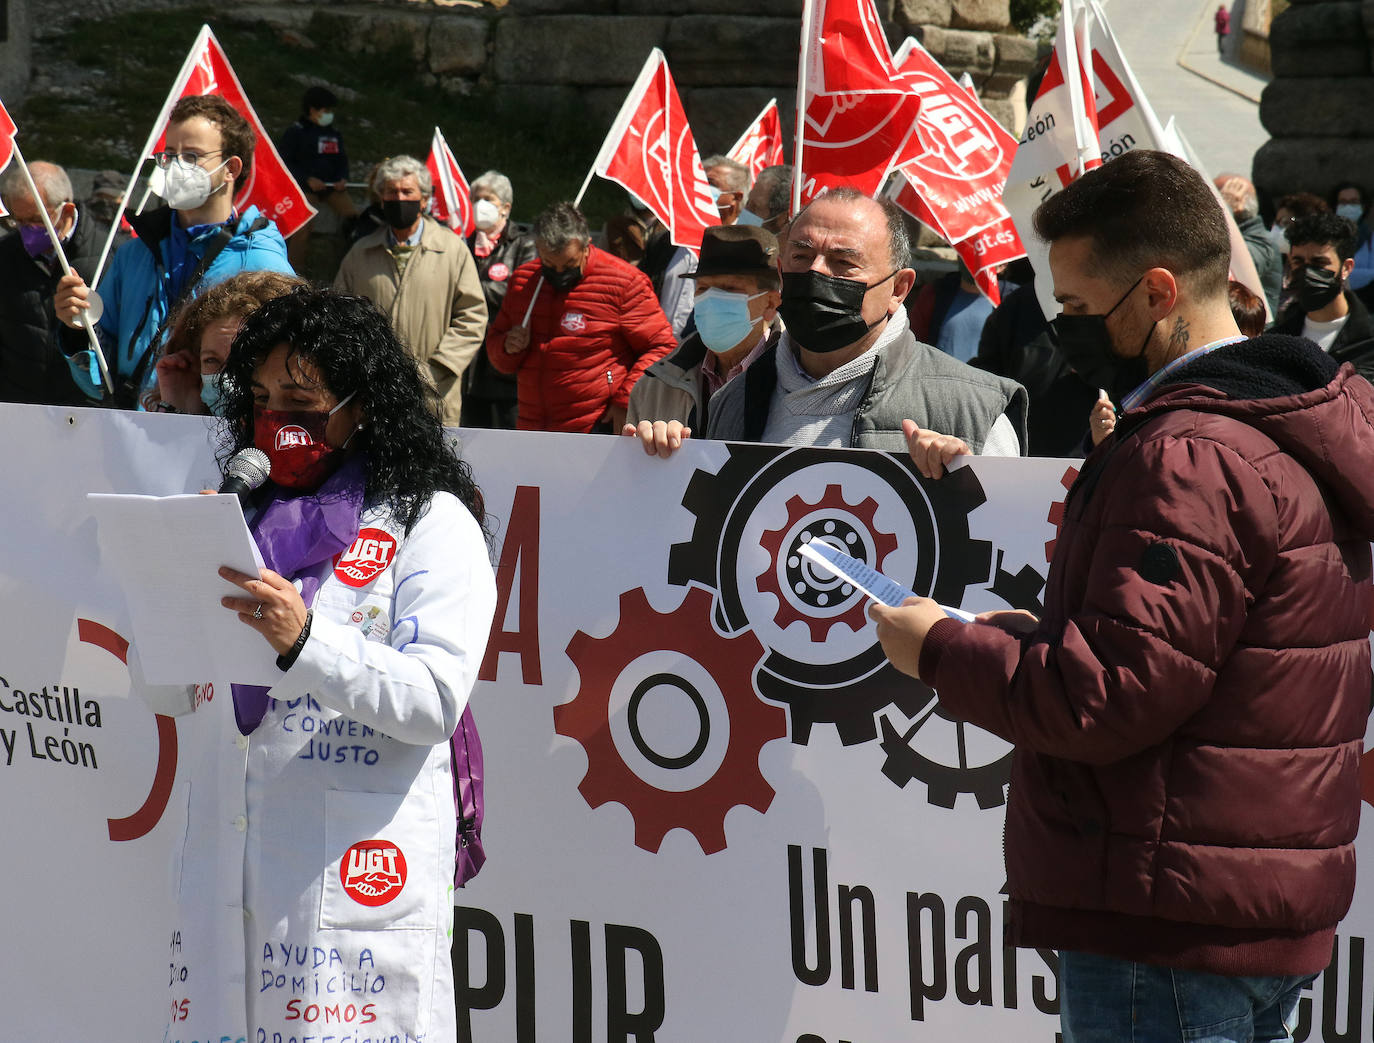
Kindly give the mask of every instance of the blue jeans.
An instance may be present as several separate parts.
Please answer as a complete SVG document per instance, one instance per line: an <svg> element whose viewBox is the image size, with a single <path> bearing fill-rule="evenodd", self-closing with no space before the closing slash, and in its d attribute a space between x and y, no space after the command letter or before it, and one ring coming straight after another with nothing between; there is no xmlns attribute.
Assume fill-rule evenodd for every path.
<svg viewBox="0 0 1374 1043"><path fill-rule="evenodd" d="M1262 1041L1290 1041L1301 989L1313 976L1235 977L1166 968L1068 951L1060 953L1060 990L1063 1043L1248 1043Z"/></svg>

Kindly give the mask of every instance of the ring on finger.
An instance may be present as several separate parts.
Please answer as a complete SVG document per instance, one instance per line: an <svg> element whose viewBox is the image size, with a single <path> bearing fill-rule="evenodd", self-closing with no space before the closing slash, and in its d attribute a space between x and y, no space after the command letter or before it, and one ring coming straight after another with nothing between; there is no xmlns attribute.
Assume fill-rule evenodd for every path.
<svg viewBox="0 0 1374 1043"><path fill-rule="evenodd" d="M255 608L252 614L255 620L260 620L263 618L262 603L258 603Z"/></svg>

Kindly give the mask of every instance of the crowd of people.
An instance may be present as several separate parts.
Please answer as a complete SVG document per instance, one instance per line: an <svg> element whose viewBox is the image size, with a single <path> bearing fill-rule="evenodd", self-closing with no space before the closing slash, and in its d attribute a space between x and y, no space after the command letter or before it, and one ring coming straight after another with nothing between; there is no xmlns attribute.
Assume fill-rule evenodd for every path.
<svg viewBox="0 0 1374 1043"><path fill-rule="evenodd" d="M859 390L834 354L769 350L811 334L796 302L805 296L813 309L842 285L824 282L825 264L790 249L791 169L771 166L755 177L729 156L710 156L703 162L720 217L698 253L679 246L643 201L629 195L624 211L594 232L577 209L558 204L528 223L515 221L512 179L489 170L470 186L476 230L465 240L428 213L435 190L424 162L397 155L371 167L361 212L349 192L350 165L331 90L314 85L277 145L292 174L334 227L312 238L309 223L284 243L271 219L235 198L250 177L255 133L233 108L215 96L184 98L173 110L153 180L163 204L133 216L101 284L96 329L114 385L105 387L81 322L107 226L109 185L99 185L99 198L77 201L64 169L50 162L32 163L41 203L13 168L0 183L8 234L0 242L0 401L213 413L221 364L238 323L255 305L300 283L305 270L343 293L366 297L382 310L439 393L447 426L590 432L627 431L626 418L650 451L665 452L685 435L783 438L765 400L777 395L777 416L811 416L848 402ZM1085 367L1038 307L1030 264L1016 261L1001 274L1002 303L994 309L966 269L914 272L909 257L909 221L880 200L843 199L858 224L886 227L896 248L884 291L899 322L886 325L881 350L857 366L871 393L855 420L867 418L903 354L891 344L901 324L914 344L952 361L979 372L965 386L986 387L988 374L1017 383L1025 390L986 451L1053 456L1082 455L1112 427L1124 387L1114 387ZM1215 179L1255 264L1264 299L1237 282L1230 289L1233 311L1247 335L1266 328L1307 337L1366 376L1374 372L1374 247L1365 188L1347 180L1325 198L1309 192L1282 196L1266 226L1253 184L1229 173ZM811 439L823 427L828 444L876 444L833 424L801 425L794 438ZM74 274L63 277L41 223L41 204L63 241ZM772 366L725 393L714 411L710 400L762 357ZM896 377L892 392L902 401L924 383ZM827 301L838 331L843 292ZM852 338L866 356L874 338Z"/></svg>
<svg viewBox="0 0 1374 1043"><path fill-rule="evenodd" d="M135 236L117 251L95 297L86 281L105 235L59 166L33 163L40 199L12 171L0 185L12 233L0 241L0 399L220 415L233 450L256 445L273 456L272 480L253 525L270 567L224 603L278 651L283 688L378 729L410 754L403 790L441 778L493 607L480 492L443 442L442 425L623 435L667 459L691 437L907 453L922 476L937 481L960 455L1086 456L1054 553L1043 618L999 612L964 626L928 598L874 611L883 647L897 669L932 682L951 711L1016 744L1006 848L1013 942L1060 950L1066 1039L1199 1038L1185 1013L1147 998L1188 990L1243 1038L1279 1038L1303 987L1328 961L1335 925L1351 903L1359 753L1369 707L1370 548L1374 490L1362 466L1374 451L1374 253L1362 185L1281 197L1266 228L1254 186L1236 174L1209 184L1177 158L1135 150L1070 184L1035 213L1063 315L1045 319L1029 264L1009 265L994 309L964 271L917 275L907 217L889 201L841 186L792 213L790 168L749 169L723 155L703 161L720 218L695 253L680 247L639 198L596 234L579 208L562 202L519 224L511 179L491 170L471 184L476 231L466 240L427 213L435 190L425 163L401 154L376 164L362 212L347 197L348 166L330 92L311 87L280 149L300 183L343 222L351 242L326 290L297 276L309 234L285 243L270 218L235 201L251 172L254 132L225 101L190 97L173 107L154 182L164 205L130 219ZM401 594L320 578L364 520L432 576ZM326 789L282 786L249 763L245 784L269 830L325 816ZM444 961L392 946L433 1026L447 1026ZM376 648L348 624L367 606L391 620L427 611L426 640ZM320 911L253 877L244 891L307 937ZM319 867L274 855L258 849L261 871L332 895ZM258 733L267 705L235 690L236 722L270 756L281 755L280 735ZM1231 278L1231 226L1222 199L1259 275L1262 297ZM75 269L60 273L38 211L46 209ZM454 824L425 805L431 844L453 845ZM87 339L93 322L114 381L106 388Z"/></svg>

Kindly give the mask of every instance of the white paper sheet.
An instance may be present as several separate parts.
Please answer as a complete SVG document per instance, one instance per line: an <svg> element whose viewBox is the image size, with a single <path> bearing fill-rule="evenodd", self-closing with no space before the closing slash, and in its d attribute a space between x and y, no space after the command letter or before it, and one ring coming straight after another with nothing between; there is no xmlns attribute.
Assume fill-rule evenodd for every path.
<svg viewBox="0 0 1374 1043"><path fill-rule="evenodd" d="M813 540L800 548L801 554L839 578L848 582L868 597L890 607L900 607L907 598L919 596L911 590L871 568L864 563L820 540ZM974 615L961 609L940 605L941 609L950 617L963 622L972 622Z"/></svg>
<svg viewBox="0 0 1374 1043"><path fill-rule="evenodd" d="M236 496L224 494L159 497L134 495L87 494L96 519L102 567L121 585L129 612L133 634L146 681L155 685L193 684L222 678L238 683L272 685L281 679L274 651L261 634L240 622L235 613L220 604L221 597L245 593L218 575L220 565L256 576L263 563Z"/></svg>

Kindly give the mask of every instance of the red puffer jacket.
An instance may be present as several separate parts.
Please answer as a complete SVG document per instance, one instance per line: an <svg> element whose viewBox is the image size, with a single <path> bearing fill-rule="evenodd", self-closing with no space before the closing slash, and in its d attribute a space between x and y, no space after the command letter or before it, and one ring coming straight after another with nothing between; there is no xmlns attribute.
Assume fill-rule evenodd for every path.
<svg viewBox="0 0 1374 1043"><path fill-rule="evenodd" d="M611 405L627 408L631 388L649 366L677 346L674 336L646 274L606 252L591 246L583 278L569 292L557 293L541 279L538 259L517 267L501 309L489 328L486 342L487 356L497 370L517 374L518 428L524 430L588 432ZM534 294L530 346L516 356L504 352L505 332L521 324Z"/></svg>
<svg viewBox="0 0 1374 1043"><path fill-rule="evenodd" d="M922 649L921 671L951 712L1016 744L1005 835L1013 939L1018 945L1088 952L1165 966L1234 975L1314 974L1329 962L1335 925L1349 909L1355 881L1354 841L1360 817L1359 766L1370 706L1371 541L1374 531L1374 389L1348 365L1341 368L1306 340L1270 335L1214 351L1181 368L1090 455L1071 492L1049 575L1044 618L1036 631L1020 640L994 626L939 622Z"/></svg>

